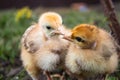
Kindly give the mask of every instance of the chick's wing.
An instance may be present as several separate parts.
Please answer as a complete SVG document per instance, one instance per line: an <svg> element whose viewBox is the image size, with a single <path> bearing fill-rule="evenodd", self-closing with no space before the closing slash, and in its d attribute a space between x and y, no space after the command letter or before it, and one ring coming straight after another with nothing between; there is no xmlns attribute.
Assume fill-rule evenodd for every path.
<svg viewBox="0 0 120 80"><path fill-rule="evenodd" d="M44 35L42 29L41 31L40 25L39 27L36 23L35 25L30 26L25 32L23 35L21 43L24 48L25 46L25 48L29 53L33 53L37 51L40 47L42 44L46 39Z"/></svg>

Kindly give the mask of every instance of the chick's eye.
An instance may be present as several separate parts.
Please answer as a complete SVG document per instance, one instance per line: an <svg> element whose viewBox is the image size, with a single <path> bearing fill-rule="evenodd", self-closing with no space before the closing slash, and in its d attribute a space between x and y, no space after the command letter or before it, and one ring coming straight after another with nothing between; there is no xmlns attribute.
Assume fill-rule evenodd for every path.
<svg viewBox="0 0 120 80"><path fill-rule="evenodd" d="M75 37L75 39L79 42L84 42L84 40L83 39L79 37Z"/></svg>
<svg viewBox="0 0 120 80"><path fill-rule="evenodd" d="M48 30L52 29L51 26L46 26L46 27Z"/></svg>

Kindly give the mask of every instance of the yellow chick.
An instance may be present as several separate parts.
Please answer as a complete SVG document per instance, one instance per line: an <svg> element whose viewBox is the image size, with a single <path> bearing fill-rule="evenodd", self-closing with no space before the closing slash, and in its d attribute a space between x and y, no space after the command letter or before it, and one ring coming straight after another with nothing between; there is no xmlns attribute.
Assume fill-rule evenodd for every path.
<svg viewBox="0 0 120 80"><path fill-rule="evenodd" d="M62 26L63 28L62 22L62 18L58 13L52 12L45 12L47 13L43 13L40 17L38 23L31 26L27 29L23 35L22 40L22 45L24 45L24 46L27 50L28 52L33 53L38 49L38 47L42 46L39 44L41 44L47 40L49 37L50 39L50 36L52 32L57 30L61 28Z"/></svg>
<svg viewBox="0 0 120 80"><path fill-rule="evenodd" d="M118 65L118 57L115 45L114 46L114 41L112 37L109 33L104 30L97 27L93 25L86 24L82 24L77 26L71 31L71 36L65 36L64 39L69 40L71 43L66 56L65 63L67 70L71 76L72 75L73 75L79 79L83 79L87 77L94 76L98 74L108 74L113 73L116 69Z"/></svg>
<svg viewBox="0 0 120 80"><path fill-rule="evenodd" d="M62 53L60 52L59 54L59 48L60 50L62 49L58 47L64 46L64 43L62 46L60 43L57 42L60 40L56 41L58 37L55 37L55 38L52 36L56 36L56 34L53 34L54 31L62 29L63 27L64 28L62 24L62 20L61 16L57 13L53 12L46 12L41 15L39 20L38 23L31 26L27 29L23 35L21 42L21 59L23 63L23 65L28 73L32 78L34 80L38 80L40 79L39 74L43 71L41 70L49 71L53 70L60 61L59 55L57 55ZM50 80L50 78L49 74L47 75L49 80ZM52 40L51 37L53 37ZM62 48L66 49L64 47ZM62 28L60 28L61 26ZM64 39L63 41L65 41Z"/></svg>
<svg viewBox="0 0 120 80"><path fill-rule="evenodd" d="M38 67L42 70L49 72L50 72L63 68L64 70L64 62L65 56L67 52L68 45L69 43L63 39L60 39L62 38L58 35L56 34L48 40L47 39L46 43L43 44L40 48L34 55L35 62L36 62Z"/></svg>

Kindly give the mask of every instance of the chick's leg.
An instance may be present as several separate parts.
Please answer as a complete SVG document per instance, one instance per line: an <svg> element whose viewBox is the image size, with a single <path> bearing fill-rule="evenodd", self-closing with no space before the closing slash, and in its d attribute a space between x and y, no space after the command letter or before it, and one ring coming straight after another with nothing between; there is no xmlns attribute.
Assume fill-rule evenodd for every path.
<svg viewBox="0 0 120 80"><path fill-rule="evenodd" d="M107 80L108 76L110 75L108 74L104 74L102 80Z"/></svg>
<svg viewBox="0 0 120 80"><path fill-rule="evenodd" d="M64 72L63 72L61 77L60 75L60 80L65 80L65 74L67 73Z"/></svg>
<svg viewBox="0 0 120 80"><path fill-rule="evenodd" d="M49 72L47 71L45 71L46 77L47 75L47 80L52 80L52 79Z"/></svg>
<svg viewBox="0 0 120 80"><path fill-rule="evenodd" d="M33 80L40 80L40 71L37 67L33 66L30 66L26 67L26 69L28 73L31 77Z"/></svg>

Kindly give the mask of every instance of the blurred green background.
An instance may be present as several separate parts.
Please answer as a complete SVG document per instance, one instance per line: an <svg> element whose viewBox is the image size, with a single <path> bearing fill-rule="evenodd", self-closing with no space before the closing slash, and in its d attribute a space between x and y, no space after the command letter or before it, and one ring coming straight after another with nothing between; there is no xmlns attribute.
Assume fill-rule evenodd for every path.
<svg viewBox="0 0 120 80"><path fill-rule="evenodd" d="M23 7L25 8L19 9L1 10L0 13L0 80L23 80L23 79L26 75L25 71L22 71L13 76L12 77L8 75L12 69L22 66L21 64L20 57L20 40L24 32L31 24L35 22L37 23L39 17L41 13L48 11L53 11L57 12L62 15L63 19L64 25L69 28L72 28L77 25L83 23L88 23L97 25L97 26L105 29L109 31L110 31L109 26L108 28L107 18L104 16L103 11L99 11L95 8L88 11L83 12L78 10L67 8L57 8L43 9L45 8L30 9L27 7ZM118 69L114 75L108 77L107 80L120 80L120 72ZM118 11L117 12L118 18L120 21L120 12ZM15 78L16 77L18 78Z"/></svg>

